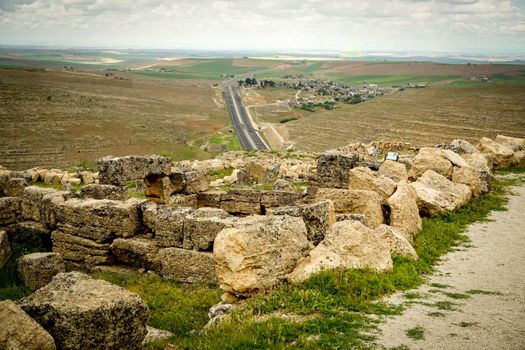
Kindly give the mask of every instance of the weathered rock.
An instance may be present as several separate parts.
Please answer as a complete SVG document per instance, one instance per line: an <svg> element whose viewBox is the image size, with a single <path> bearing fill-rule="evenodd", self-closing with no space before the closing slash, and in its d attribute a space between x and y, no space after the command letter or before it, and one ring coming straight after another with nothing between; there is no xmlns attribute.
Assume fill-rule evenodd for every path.
<svg viewBox="0 0 525 350"><path fill-rule="evenodd" d="M272 184L278 179L280 172L280 163L276 162L267 162L259 160L254 160L249 163L248 167L248 171L250 176L256 183L261 184Z"/></svg>
<svg viewBox="0 0 525 350"><path fill-rule="evenodd" d="M194 209L184 207L174 208L166 207L162 205L157 205L153 203L147 203L142 206L143 220L144 224L154 233L156 244L162 247L182 247L184 234L183 227L185 217L191 213Z"/></svg>
<svg viewBox="0 0 525 350"><path fill-rule="evenodd" d="M68 233L95 241L99 243L111 242L116 237L128 238L140 233L142 226L138 204L132 201L126 202L107 200L85 199L71 199L67 201L59 204L56 209L57 219L59 223L58 227L62 230L67 226Z"/></svg>
<svg viewBox="0 0 525 350"><path fill-rule="evenodd" d="M58 191L47 194L42 197L40 209L40 222L47 228L51 230L56 228L58 224L57 216L57 212L58 206L74 196L71 192L65 191Z"/></svg>
<svg viewBox="0 0 525 350"><path fill-rule="evenodd" d="M481 172L485 172L489 174L491 174L492 163L491 162L492 159L488 159L488 158L485 154L479 153L473 153L471 154L463 154L462 156L469 166L473 167L476 171Z"/></svg>
<svg viewBox="0 0 525 350"><path fill-rule="evenodd" d="M417 202L419 210L422 215L427 215L431 216L445 214L443 213L454 211L468 202L473 194L467 185L453 183L448 179L432 170L429 170L415 182L411 184L417 194Z"/></svg>
<svg viewBox="0 0 525 350"><path fill-rule="evenodd" d="M195 194L186 195L182 194L176 194L171 196L167 204L168 206L173 207L187 207L194 208L194 209L198 208L198 202L197 195Z"/></svg>
<svg viewBox="0 0 525 350"><path fill-rule="evenodd" d="M172 178L178 178L178 174L172 174L171 175L157 174L150 174L144 178L144 183L146 186L144 193L149 200L159 203L167 203L173 193L177 192L183 188L184 188L184 180L182 180L180 189L176 186L172 185L177 182L172 182Z"/></svg>
<svg viewBox="0 0 525 350"><path fill-rule="evenodd" d="M300 261L292 272L287 277L291 283L297 283L303 281L311 275L322 270L329 269L335 269L370 268L384 271L392 269L393 265L391 257L390 248L387 242L376 233L359 222L355 221L343 221L335 224L330 232L319 245L310 251L309 255Z"/></svg>
<svg viewBox="0 0 525 350"><path fill-rule="evenodd" d="M0 226L4 226L16 223L18 219L22 217L22 198L18 197L0 197Z"/></svg>
<svg viewBox="0 0 525 350"><path fill-rule="evenodd" d="M346 153L334 151L330 151L319 156L317 170L318 180L318 184L320 187L331 188L339 188L344 189L348 188L349 182L348 176L350 170L354 167L359 160L359 155L352 153Z"/></svg>
<svg viewBox="0 0 525 350"><path fill-rule="evenodd" d="M0 231L0 269L2 269L7 263L8 262L11 255L11 249L8 234L4 231Z"/></svg>
<svg viewBox="0 0 525 350"><path fill-rule="evenodd" d="M20 307L10 300L0 301L0 349L11 350L56 350L55 343L51 335L34 320L25 313Z"/></svg>
<svg viewBox="0 0 525 350"><path fill-rule="evenodd" d="M336 223L335 212L333 202L328 200L310 204L292 206L288 206L270 209L266 214L277 215L287 215L295 217L301 217L306 225L307 235L308 240L315 245L319 244L322 241L332 225Z"/></svg>
<svg viewBox="0 0 525 350"><path fill-rule="evenodd" d="M397 228L386 225L380 225L375 229L375 233L389 245L391 254L400 256L405 257L409 259L416 260L418 259L417 253L409 241L401 231Z"/></svg>
<svg viewBox="0 0 525 350"><path fill-rule="evenodd" d="M101 244L85 238L79 237L70 233L59 230L56 230L51 233L52 247L53 252L60 253L64 260L82 266L90 266L104 264L110 264L114 259L110 253L110 244Z"/></svg>
<svg viewBox="0 0 525 350"><path fill-rule="evenodd" d="M5 191L7 196L15 197L23 197L25 187L29 186L30 182L30 179L29 181L25 178L11 177L8 181L6 191Z"/></svg>
<svg viewBox="0 0 525 350"><path fill-rule="evenodd" d="M240 190L230 190L225 193L222 197L220 208L228 212L228 213L237 214L247 215L254 214L261 214L261 191L257 190L249 189L244 190L238 189Z"/></svg>
<svg viewBox="0 0 525 350"><path fill-rule="evenodd" d="M453 170L453 166L451 162L445 157L441 149L424 147L420 149L418 154L413 160L413 164L408 173L409 180L415 180L424 174L427 170L432 170L444 176L449 179L451 179Z"/></svg>
<svg viewBox="0 0 525 350"><path fill-rule="evenodd" d="M215 270L213 254L210 252L200 252L177 248L166 248L160 250L157 257L160 264L160 274L167 279L185 283L202 283L217 284L217 278Z"/></svg>
<svg viewBox="0 0 525 350"><path fill-rule="evenodd" d="M273 190L278 191L296 192L295 188L293 184L283 179L279 179L274 183L273 188Z"/></svg>
<svg viewBox="0 0 525 350"><path fill-rule="evenodd" d="M199 215L198 211L194 212L194 215L187 216L184 221L184 231L183 248L186 249L195 250L212 251L213 247L213 243L217 234L223 229L227 227L232 227L235 221L228 217L220 217L221 213L228 214L221 209L217 209L217 216L207 216L203 217Z"/></svg>
<svg viewBox="0 0 525 350"><path fill-rule="evenodd" d="M24 219L29 220L40 222L41 220L41 216L42 200L45 195L52 194L58 192L57 190L50 188L44 188L36 186L29 186L24 189L24 193L22 207L22 211Z"/></svg>
<svg viewBox="0 0 525 350"><path fill-rule="evenodd" d="M348 190L336 189L320 188L317 193L316 198L318 201L325 200L332 200L334 204L335 212L339 214L349 213L362 214L367 217L367 222L370 227L375 227L385 222L384 221L382 207L382 199L378 192L362 190Z"/></svg>
<svg viewBox="0 0 525 350"><path fill-rule="evenodd" d="M220 288L237 295L250 295L259 290L263 290L272 287L284 280L286 275L292 271L299 259L307 254L309 244L308 244L306 227L302 219L288 216L275 216L269 217L253 216L239 220L235 228L226 228L217 235L215 242L213 255Z"/></svg>
<svg viewBox="0 0 525 350"><path fill-rule="evenodd" d="M185 183L184 194L194 194L207 191L209 187L209 182L206 174L198 171L191 171L184 173L185 179Z"/></svg>
<svg viewBox="0 0 525 350"><path fill-rule="evenodd" d="M234 305L226 303L225 303L221 301L217 304L212 306L210 309L208 313L209 321L204 327L204 329L208 329L212 326L217 324L224 320L229 313L234 309Z"/></svg>
<svg viewBox="0 0 525 350"><path fill-rule="evenodd" d="M468 154L479 153L479 151L477 148L467 141L462 139L454 139L450 145L450 149L455 152L459 154Z"/></svg>
<svg viewBox="0 0 525 350"><path fill-rule="evenodd" d="M83 183L87 185L90 184L94 183L95 180L92 173L88 171L83 171L79 173L81 177Z"/></svg>
<svg viewBox="0 0 525 350"><path fill-rule="evenodd" d="M485 137L481 138L477 147L481 152L490 155L493 159L494 167L498 169L508 167L512 164L512 160L514 152L510 147L500 144L488 138Z"/></svg>
<svg viewBox="0 0 525 350"><path fill-rule="evenodd" d="M514 167L525 167L525 151L523 150L518 151L514 152L511 162L511 165Z"/></svg>
<svg viewBox="0 0 525 350"><path fill-rule="evenodd" d="M17 265L18 274L24 285L33 291L42 287L49 283L56 274L63 272L65 272L65 265L61 255L59 253L43 252L34 253L25 255L18 260Z"/></svg>
<svg viewBox="0 0 525 350"><path fill-rule="evenodd" d="M481 175L472 167L468 166L466 167L454 167L452 181L455 183L467 185L471 189L473 197L477 197L487 189L488 185L483 183Z"/></svg>
<svg viewBox="0 0 525 350"><path fill-rule="evenodd" d="M158 329L153 327L147 326L147 333L142 343L142 345L146 345L153 342L164 340L168 339L175 336L173 333L165 330Z"/></svg>
<svg viewBox="0 0 525 350"><path fill-rule="evenodd" d="M197 198L198 208L204 207L208 207L219 208L221 203L222 197L227 192L223 191L209 190L211 191L202 192L197 194Z"/></svg>
<svg viewBox="0 0 525 350"><path fill-rule="evenodd" d="M337 214L335 215L336 219L336 222L347 221L357 221L362 223L363 225L368 226L369 226L366 215L360 214L345 213L343 214Z"/></svg>
<svg viewBox="0 0 525 350"><path fill-rule="evenodd" d="M510 137L502 135L497 135L495 141L498 143L511 149L515 152L525 150L525 139L523 138L518 138Z"/></svg>
<svg viewBox="0 0 525 350"><path fill-rule="evenodd" d="M238 181L238 175L240 170L238 169L233 169L230 175L225 176L223 179L224 183L228 185L236 184Z"/></svg>
<svg viewBox="0 0 525 350"><path fill-rule="evenodd" d="M261 209L264 212L268 208L278 207L283 206L288 206L296 204L302 197L302 195L296 192L280 191L261 191L260 201Z"/></svg>
<svg viewBox="0 0 525 350"><path fill-rule="evenodd" d="M392 180L396 183L403 180L408 181L408 173L406 169L406 166L402 163L389 160L385 160L379 168L378 174L388 178Z"/></svg>
<svg viewBox="0 0 525 350"><path fill-rule="evenodd" d="M81 188L81 195L83 198L104 199L125 201L127 198L127 188L112 185L98 184L90 184Z"/></svg>
<svg viewBox="0 0 525 350"><path fill-rule="evenodd" d="M114 157L107 156L98 161L99 177L100 184L109 184L119 186L126 186L129 180L143 179L150 174L159 174L170 175L172 161L168 157L154 156L136 156Z"/></svg>
<svg viewBox="0 0 525 350"><path fill-rule="evenodd" d="M125 263L125 264L133 267L149 269L156 269L156 255L160 248L155 244L154 240L140 237L135 237L130 239L126 239L118 238L114 240L110 247L111 251L118 261Z"/></svg>
<svg viewBox="0 0 525 350"><path fill-rule="evenodd" d="M364 167L356 167L351 169L349 173L349 189L356 190L369 190L377 192L384 200L390 196L395 190L396 186L395 182L389 178L378 175L378 173L373 171L368 168Z"/></svg>
<svg viewBox="0 0 525 350"><path fill-rule="evenodd" d="M236 183L239 185L244 186L253 185L254 181L251 177L249 171L246 169L239 169L239 170L237 173L237 179Z"/></svg>
<svg viewBox="0 0 525 350"><path fill-rule="evenodd" d="M51 282L20 302L20 306L44 328L52 335L58 348L63 349L139 349L146 334L146 325L149 315L149 311L145 302L141 300L139 296L111 283L101 280L94 279L84 274L75 272L57 274Z"/></svg>
<svg viewBox="0 0 525 350"><path fill-rule="evenodd" d="M390 218L389 222L391 226L400 229L406 238L411 242L413 241L413 236L422 229L422 222L417 204L417 195L413 188L405 180L398 183L396 192L386 201L390 209Z"/></svg>
<svg viewBox="0 0 525 350"><path fill-rule="evenodd" d="M468 163L458 154L451 150L450 150L444 149L446 150L441 150L441 152L445 158L446 158L451 162L453 166L460 167L464 167L468 166Z"/></svg>

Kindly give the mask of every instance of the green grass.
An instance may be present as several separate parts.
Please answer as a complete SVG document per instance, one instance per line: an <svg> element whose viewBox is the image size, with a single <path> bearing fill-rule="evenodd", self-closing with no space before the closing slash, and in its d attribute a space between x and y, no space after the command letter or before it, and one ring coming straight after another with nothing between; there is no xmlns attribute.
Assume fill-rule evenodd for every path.
<svg viewBox="0 0 525 350"><path fill-rule="evenodd" d="M174 144L171 149L162 151L160 153L161 156L167 157L174 161L189 160L200 160L209 159L211 156L211 154L207 152L196 147L191 146L186 144Z"/></svg>
<svg viewBox="0 0 525 350"><path fill-rule="evenodd" d="M435 311L436 312L431 312L427 314L428 316L433 317L443 317L447 316L445 314L441 312Z"/></svg>
<svg viewBox="0 0 525 350"><path fill-rule="evenodd" d="M478 322L467 322L463 321L458 324L461 327L469 327L474 326L478 324Z"/></svg>
<svg viewBox="0 0 525 350"><path fill-rule="evenodd" d="M429 285L435 288L444 289L450 288L451 286L444 284L436 283L432 283Z"/></svg>
<svg viewBox="0 0 525 350"><path fill-rule="evenodd" d="M230 176L232 173L234 169L232 168L227 168L225 169L212 171L208 172L208 176L209 176L211 181L224 178L226 176Z"/></svg>
<svg viewBox="0 0 525 350"><path fill-rule="evenodd" d="M36 232L20 229L15 229L14 231L8 232L11 245L11 257L7 263L0 271L0 301L8 299L12 300L16 300L26 296L30 293L30 290L25 287L18 278L16 262L21 256L35 252L50 251L50 242L41 234Z"/></svg>
<svg viewBox="0 0 525 350"><path fill-rule="evenodd" d="M417 341L420 340L424 340L424 328L420 326L418 326L411 329L406 330L405 333L407 336L408 337L412 339Z"/></svg>
<svg viewBox="0 0 525 350"><path fill-rule="evenodd" d="M133 292L138 293L147 304L150 310L150 318L148 324L153 327L168 330L173 333L177 338L188 337L193 330L200 330L208 322L208 318L207 314L210 307L220 301L221 290L206 285L192 284L194 285L181 284L164 280L157 276L148 274L124 276L106 272L99 272L94 274L94 277L103 279L128 289Z"/></svg>
<svg viewBox="0 0 525 350"><path fill-rule="evenodd" d="M470 295L461 293L443 293L448 297L454 299L466 299L470 298Z"/></svg>
<svg viewBox="0 0 525 350"><path fill-rule="evenodd" d="M407 75L365 75L357 76L338 74L330 74L333 80L337 82L354 86L359 85L364 81L373 84L377 84L380 86L388 87L396 85L398 86L405 85L411 82L417 83L418 82L425 82L432 83L449 80L460 79L460 76L429 76Z"/></svg>
<svg viewBox="0 0 525 350"><path fill-rule="evenodd" d="M498 292L481 290L477 289L472 289L474 290L469 290L464 293L466 293L472 295L502 295L502 293Z"/></svg>
<svg viewBox="0 0 525 350"><path fill-rule="evenodd" d="M215 135L209 138L210 143L220 145L226 145L226 151L238 151L242 150L241 144L240 143L237 137L234 133L230 133L226 134L220 135Z"/></svg>
<svg viewBox="0 0 525 350"><path fill-rule="evenodd" d="M457 304L449 301L439 301L429 305L437 308L440 310L452 311L457 310L455 307Z"/></svg>

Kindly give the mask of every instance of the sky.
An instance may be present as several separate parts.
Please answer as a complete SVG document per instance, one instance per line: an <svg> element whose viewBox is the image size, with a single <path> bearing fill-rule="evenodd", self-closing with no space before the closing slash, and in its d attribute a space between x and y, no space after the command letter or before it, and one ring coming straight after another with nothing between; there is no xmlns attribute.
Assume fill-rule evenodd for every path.
<svg viewBox="0 0 525 350"><path fill-rule="evenodd" d="M307 51L312 50L347 52L352 54L372 51L389 52L446 52L480 54L525 54L525 0L366 0L115 0L0 0L0 45L35 45L63 47L145 48L168 49Z"/></svg>

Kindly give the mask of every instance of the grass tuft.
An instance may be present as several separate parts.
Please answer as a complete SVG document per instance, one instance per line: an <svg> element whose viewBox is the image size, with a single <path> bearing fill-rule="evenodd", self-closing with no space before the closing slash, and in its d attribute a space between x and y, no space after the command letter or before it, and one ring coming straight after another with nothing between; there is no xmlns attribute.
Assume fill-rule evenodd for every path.
<svg viewBox="0 0 525 350"><path fill-rule="evenodd" d="M418 326L411 329L406 330L405 333L407 336L408 337L412 339L417 341L420 340L424 340L424 328L420 326Z"/></svg>

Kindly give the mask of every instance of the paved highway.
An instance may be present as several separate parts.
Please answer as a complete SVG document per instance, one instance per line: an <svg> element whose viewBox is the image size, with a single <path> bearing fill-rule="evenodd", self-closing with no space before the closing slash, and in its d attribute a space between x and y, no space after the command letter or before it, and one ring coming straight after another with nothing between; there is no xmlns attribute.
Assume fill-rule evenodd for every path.
<svg viewBox="0 0 525 350"><path fill-rule="evenodd" d="M228 110L231 117L235 132L237 133L239 140L243 148L247 150L258 150L265 151L269 150L268 146L264 142L259 134L252 124L245 107L243 104L242 99L238 91L230 84L226 84L224 88L225 96Z"/></svg>

